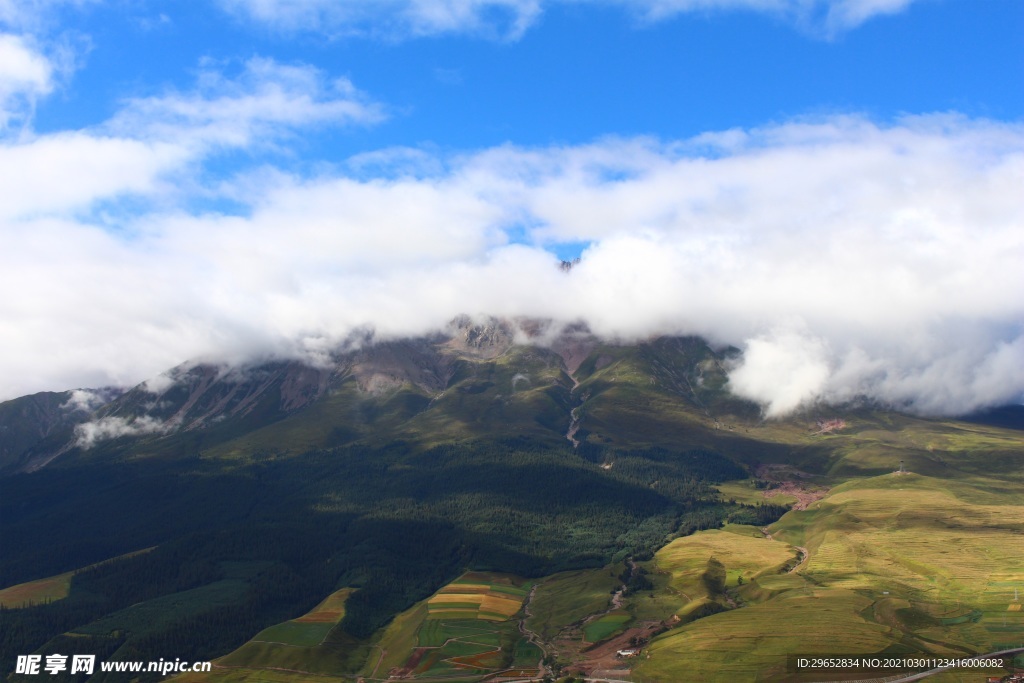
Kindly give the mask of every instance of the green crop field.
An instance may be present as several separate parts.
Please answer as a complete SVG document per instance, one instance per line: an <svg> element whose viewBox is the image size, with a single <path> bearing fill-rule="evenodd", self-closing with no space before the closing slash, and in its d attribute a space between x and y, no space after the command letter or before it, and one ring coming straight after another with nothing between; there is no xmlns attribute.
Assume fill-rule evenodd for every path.
<svg viewBox="0 0 1024 683"><path fill-rule="evenodd" d="M768 489L764 490L753 488L750 484L750 480L725 482L716 486L721 494L723 499L751 505L762 503L770 503L778 505L792 505L797 499L793 496Z"/></svg>
<svg viewBox="0 0 1024 683"><path fill-rule="evenodd" d="M271 627L262 631L254 637L254 641L259 642L311 647L320 644L333 627L333 623L307 623L296 621L289 621Z"/></svg>
<svg viewBox="0 0 1024 683"><path fill-rule="evenodd" d="M340 673L353 668L353 663L348 659L354 651L359 657L358 665L368 653L349 638L341 634L335 639L336 627L344 616L344 604L352 589L346 588L333 593L305 615L264 629L248 642L233 652L216 660L214 671L204 674L189 674L175 679L182 683L239 683L246 681L278 680L272 672L283 670L296 673L296 680ZM264 674L270 674L272 678L263 678Z"/></svg>
<svg viewBox="0 0 1024 683"><path fill-rule="evenodd" d="M583 630L585 640L590 643L596 643L606 639L622 631L632 619L632 615L628 611L620 610L615 610L587 624Z"/></svg>
<svg viewBox="0 0 1024 683"><path fill-rule="evenodd" d="M624 565L620 564L607 568L559 573L546 579L538 585L531 606L531 618L526 622L529 627L547 638L552 638L563 628L588 616L603 610L608 606L611 592L619 586L620 582L617 576L623 571Z"/></svg>
<svg viewBox="0 0 1024 683"><path fill-rule="evenodd" d="M385 630L376 646L385 654L379 663L368 664L361 673L368 678L382 678L393 674L435 680L474 680L503 668L536 665L542 654L522 637L515 617L532 588L529 581L508 574L469 572L443 587L432 596L399 616Z"/></svg>

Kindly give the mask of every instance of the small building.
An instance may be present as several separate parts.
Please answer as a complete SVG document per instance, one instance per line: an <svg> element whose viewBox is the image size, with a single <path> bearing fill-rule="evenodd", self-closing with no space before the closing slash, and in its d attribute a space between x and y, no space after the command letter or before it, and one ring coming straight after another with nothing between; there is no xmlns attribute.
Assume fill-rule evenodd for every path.
<svg viewBox="0 0 1024 683"><path fill-rule="evenodd" d="M639 648L631 648L627 649L622 649L617 651L616 656L620 658L626 658L635 657L639 655L641 651Z"/></svg>

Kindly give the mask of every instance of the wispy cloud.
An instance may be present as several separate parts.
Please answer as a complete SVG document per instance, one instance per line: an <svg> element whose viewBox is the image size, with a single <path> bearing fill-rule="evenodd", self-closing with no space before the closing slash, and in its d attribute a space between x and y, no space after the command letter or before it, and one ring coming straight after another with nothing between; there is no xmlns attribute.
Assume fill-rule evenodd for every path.
<svg viewBox="0 0 1024 683"><path fill-rule="evenodd" d="M4 132L13 123L29 121L38 99L50 93L53 88L53 67L49 59L31 45L24 37L10 34L0 34L0 133Z"/></svg>
<svg viewBox="0 0 1024 683"><path fill-rule="evenodd" d="M148 416L143 416L133 419L129 419L118 417L107 417L75 426L76 446L87 450L100 441L122 437L164 433L171 430L172 426Z"/></svg>
<svg viewBox="0 0 1024 683"><path fill-rule="evenodd" d="M221 4L231 12L281 30L316 30L339 36L359 35L392 38L453 33L471 33L506 39L518 39L540 14L543 0L368 0L361 2L335 2L331 0L220 0Z"/></svg>
<svg viewBox="0 0 1024 683"><path fill-rule="evenodd" d="M88 210L99 202L126 196L152 196L169 190L168 180L181 180L180 174L225 149L266 150L297 129L312 126L368 125L384 118L383 110L344 79L328 80L319 71L307 66L284 65L269 59L250 59L235 79L214 70L204 70L196 90L128 100L120 112L106 123L93 129L34 135L28 131L0 146L0 217L11 219L45 215L57 218ZM41 91L45 84L45 71L41 66L35 71L24 69L37 78L28 82Z"/></svg>
<svg viewBox="0 0 1024 683"><path fill-rule="evenodd" d="M816 34L826 36L854 28L874 17L902 12L915 0L369 0L357 3L339 2L332 0L219 0L225 8L236 14L281 30L312 30L339 36L363 35L401 38L452 33L466 33L506 39L518 39L541 15L543 10L561 4L618 6L645 21L660 21L683 14L698 12L751 11L783 18Z"/></svg>
<svg viewBox="0 0 1024 683"><path fill-rule="evenodd" d="M0 26L6 26L18 31L35 32L49 25L54 19L54 13L64 7L79 8L99 4L102 0L0 0Z"/></svg>
<svg viewBox="0 0 1024 683"><path fill-rule="evenodd" d="M129 99L122 110L104 128L118 135L149 139L174 140L180 143L234 147L247 147L258 141L269 141L279 137L285 130L314 125L344 125L377 123L385 118L382 106L372 101L345 78L328 79L317 69L304 65L289 65L265 58L251 58L236 77L228 78L220 70L207 68L200 75L197 88L191 92L172 92L153 97Z"/></svg>

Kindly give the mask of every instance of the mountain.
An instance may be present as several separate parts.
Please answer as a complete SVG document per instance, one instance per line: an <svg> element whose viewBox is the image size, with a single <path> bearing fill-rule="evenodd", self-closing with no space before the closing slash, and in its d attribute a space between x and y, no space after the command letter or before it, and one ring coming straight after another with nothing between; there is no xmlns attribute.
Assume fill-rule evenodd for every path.
<svg viewBox="0 0 1024 683"><path fill-rule="evenodd" d="M8 471L33 471L59 457L65 460L95 457L95 453L145 447L159 451L189 447L212 452L329 447L368 438L377 442L399 439L440 441L494 435L554 437L593 443L651 443L637 429L663 411L637 410L656 396L679 402L684 411L675 416L706 423L734 415L757 420L758 407L727 395L722 364L729 352L716 352L700 339L659 339L632 347L601 343L584 328L569 328L553 334L544 322L488 320L478 324L464 317L452 322L447 333L421 338L375 342L371 337L358 338L314 365L296 361L276 360L236 367L200 362L186 363L122 393L79 391L76 404L69 393L28 397L5 403L1 428L20 435L4 445L3 468ZM665 442L667 424L651 430L655 442ZM630 408L626 422L619 403ZM602 406L614 403L618 407L611 413ZM39 412L27 420L25 410Z"/></svg>
<svg viewBox="0 0 1024 683"><path fill-rule="evenodd" d="M871 647L981 648L1000 641L968 619L969 633L934 616L969 592L1024 577L1001 550L1024 530L1021 432L986 424L917 418L869 406L817 406L784 420L763 420L759 407L727 392L727 370L738 354L693 337L665 337L627 345L598 339L582 326L556 328L546 321L459 318L443 332L421 338L381 340L362 334L313 364L279 359L239 366L191 361L130 389L39 394L0 404L0 534L4 542L0 576L0 616L0 669L9 672L17 654L79 651L125 660L221 657L263 675L269 670L333 671L345 680L490 671L545 653L553 664L586 672L618 663L588 654L596 638L654 639L643 680L679 680L673 660L747 608L763 629L785 630L784 611L817 590L828 609L855 610L850 632L884 632ZM433 652L447 619L466 619L462 600L477 605L471 619L516 620L479 633L499 644L463 663L468 643ZM926 539L969 544L994 565L987 573L976 562L923 599L921 577L945 556ZM897 629L891 605L871 617L849 591L875 591L890 575L903 578L884 589L908 604ZM878 548L913 541L920 564L837 543L862 537ZM263 630L291 639L315 622L306 653L267 646ZM914 475L900 480L921 495L898 494L889 479L901 466ZM895 521L878 512L897 505L902 511ZM540 635L523 642L530 623ZM605 604L619 583L624 595Z"/></svg>
<svg viewBox="0 0 1024 683"><path fill-rule="evenodd" d="M30 470L44 465L54 458L70 449L75 441L74 432L75 426L89 421L95 409L116 398L122 392L114 387L92 390L81 390L58 392L43 392L0 403L0 472L21 469Z"/></svg>

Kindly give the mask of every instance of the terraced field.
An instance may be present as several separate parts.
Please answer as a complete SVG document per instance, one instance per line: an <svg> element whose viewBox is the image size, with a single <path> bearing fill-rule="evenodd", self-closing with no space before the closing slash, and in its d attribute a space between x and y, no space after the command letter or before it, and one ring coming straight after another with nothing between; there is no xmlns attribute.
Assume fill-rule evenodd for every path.
<svg viewBox="0 0 1024 683"><path fill-rule="evenodd" d="M682 609L691 602L704 598L714 598L726 589L739 585L741 581L748 583L762 575L774 576L789 564L795 564L799 554L796 548L786 543L766 538L762 532L752 526L732 525L720 530L709 530L675 540L657 552L653 565L655 570L671 576L668 587L682 598ZM717 591L714 578L709 575L709 564L714 560L721 564L723 573Z"/></svg>
<svg viewBox="0 0 1024 683"><path fill-rule="evenodd" d="M176 678L179 683L240 683L246 681L273 681L277 680L302 681L317 679L349 669L352 665L348 658L352 654L354 643L335 627L345 615L345 602L353 589L344 588L328 596L323 602L304 616L272 626L262 631L237 650L214 661L213 671L201 674L185 674ZM288 677L282 678L281 672L288 672Z"/></svg>
<svg viewBox="0 0 1024 683"><path fill-rule="evenodd" d="M428 600L428 611L431 619L481 619L497 621L504 621L519 611L528 592L516 578L474 573L468 573L440 590Z"/></svg>
<svg viewBox="0 0 1024 683"><path fill-rule="evenodd" d="M501 670L516 670L522 675L535 675L542 652L525 639L519 629L519 620L514 618L520 612L532 586L530 582L513 575L470 572L442 588L430 598L399 616L386 630L378 646L383 654L379 661L365 668L362 673L367 678L408 677L439 680L473 680Z"/></svg>
<svg viewBox="0 0 1024 683"><path fill-rule="evenodd" d="M700 565L715 556L728 574L724 594L743 607L704 617L673 630L654 640L635 670L637 681L710 680L822 680L821 674L802 678L786 669L786 654L854 654L924 652L957 656L992 651L1024 641L1024 613L1019 606L1024 581L1024 486L1013 496L1013 483L977 479L952 481L912 474L887 475L848 482L808 510L790 512L769 529L774 541L710 531L674 541L656 555L657 566L671 575L670 588L691 599L707 599L707 570ZM793 573L780 573L785 552L804 545L810 558Z"/></svg>

